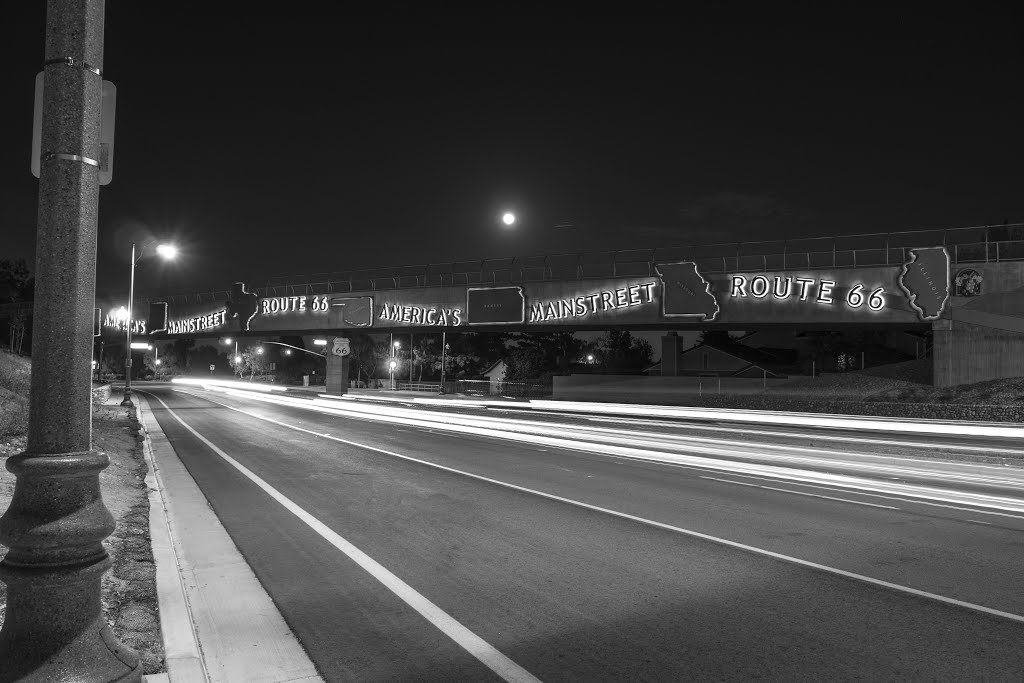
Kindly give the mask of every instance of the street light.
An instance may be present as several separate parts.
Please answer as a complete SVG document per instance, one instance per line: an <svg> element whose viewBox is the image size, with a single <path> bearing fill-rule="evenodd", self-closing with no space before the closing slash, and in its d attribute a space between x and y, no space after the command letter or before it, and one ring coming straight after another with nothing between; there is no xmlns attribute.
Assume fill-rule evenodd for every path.
<svg viewBox="0 0 1024 683"><path fill-rule="evenodd" d="M146 248L157 240L152 240L141 247L136 258L136 244L133 240L131 247L131 262L129 300L126 315L127 356L125 363L125 382L124 397L120 406L134 407L131 395L131 369L132 365L131 350L131 337L135 266L142 257ZM164 259L173 259L177 254L177 249L173 245L162 244L157 246L156 251Z"/></svg>
<svg viewBox="0 0 1024 683"><path fill-rule="evenodd" d="M502 216L502 221L505 226L512 226L516 221L516 217L514 213L510 212L505 212Z"/></svg>

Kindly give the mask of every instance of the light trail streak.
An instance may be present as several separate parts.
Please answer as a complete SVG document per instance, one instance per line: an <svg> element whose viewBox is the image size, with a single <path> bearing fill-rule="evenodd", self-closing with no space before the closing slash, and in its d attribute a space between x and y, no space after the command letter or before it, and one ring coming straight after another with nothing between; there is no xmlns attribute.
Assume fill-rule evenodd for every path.
<svg viewBox="0 0 1024 683"><path fill-rule="evenodd" d="M835 434L816 434L805 432L791 432L772 430L762 430L732 426L727 427L667 421L604 417L583 417L587 421L617 424L627 423L642 426L668 427L678 429L697 429L704 431L739 433L755 436L762 436L796 438L805 440L834 441L874 445L897 446L912 448L925 448L939 450L952 450L994 454L1010 454L1024 458L1024 449L1005 447L976 446L963 443L944 442L903 441L878 437L858 437ZM862 455L873 457L890 457L868 454ZM546 413L563 415L565 413Z"/></svg>
<svg viewBox="0 0 1024 683"><path fill-rule="evenodd" d="M918 419L907 421L897 418L848 416L777 411L758 411L649 405L591 403L543 400L532 400L530 404L546 409L567 412L577 412L639 416L670 417L722 421L798 425L823 428L840 428L845 429L973 436L983 436L1013 439L1021 439L1024 435L1024 428L997 423L971 422L956 423L948 421Z"/></svg>
<svg viewBox="0 0 1024 683"><path fill-rule="evenodd" d="M1024 499L921 485L884 481L846 474L834 474L773 464L769 465L640 448L636 447L636 439L629 439L630 446L573 439L565 426L545 427L545 433L525 432L520 424L484 416L456 415L383 406L330 401L311 401L281 396L271 396L223 389L226 394L263 402L277 403L337 416L368 418L376 421L547 446L605 456L615 456L660 463L668 462L733 473L745 473L777 480L795 480L900 495L916 499L933 500L990 509L1024 513ZM842 466L859 472L886 473L906 472L906 468L843 462ZM920 475L949 480L955 483L976 482L977 478L916 470ZM716 456L729 455L736 456L736 451L690 444L688 450ZM827 463L836 467L836 461Z"/></svg>
<svg viewBox="0 0 1024 683"><path fill-rule="evenodd" d="M829 566L685 528L533 489L453 468L388 450L338 437L326 437L332 440L460 475L556 501L707 541L748 552L908 594L1014 621L1024 624L1024 616L965 601ZM240 413L298 431L315 434L310 430L257 414L203 397L199 397ZM207 440L196 433L201 439L240 470L246 469ZM270 492L272 488L264 483L261 487ZM324 531L336 535L325 526ZM523 669L521 676L530 676ZM184 426L194 432L189 425Z"/></svg>

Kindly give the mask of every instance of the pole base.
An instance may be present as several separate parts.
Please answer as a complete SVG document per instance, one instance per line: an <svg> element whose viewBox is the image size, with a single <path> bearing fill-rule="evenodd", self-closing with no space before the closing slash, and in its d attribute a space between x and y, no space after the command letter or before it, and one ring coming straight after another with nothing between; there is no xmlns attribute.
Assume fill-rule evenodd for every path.
<svg viewBox="0 0 1024 683"><path fill-rule="evenodd" d="M132 391L130 388L126 388L124 392L123 401L119 404L124 407L135 407L132 399Z"/></svg>

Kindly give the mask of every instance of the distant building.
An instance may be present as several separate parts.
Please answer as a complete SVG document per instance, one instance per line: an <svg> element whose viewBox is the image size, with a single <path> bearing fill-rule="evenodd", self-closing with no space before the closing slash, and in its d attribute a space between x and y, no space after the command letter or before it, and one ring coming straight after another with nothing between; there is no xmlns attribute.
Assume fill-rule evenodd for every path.
<svg viewBox="0 0 1024 683"><path fill-rule="evenodd" d="M497 361L486 369L481 373L489 382L489 394L499 394L502 382L504 381L507 365L503 359Z"/></svg>
<svg viewBox="0 0 1024 683"><path fill-rule="evenodd" d="M728 342L723 344L709 343L702 343L680 352L671 364L674 368L674 372L664 372L662 362L648 368L645 372L651 375L670 374L676 376L762 377L770 377L777 378L799 373L798 355L794 350L782 349L771 352L761 349L751 348L735 342Z"/></svg>

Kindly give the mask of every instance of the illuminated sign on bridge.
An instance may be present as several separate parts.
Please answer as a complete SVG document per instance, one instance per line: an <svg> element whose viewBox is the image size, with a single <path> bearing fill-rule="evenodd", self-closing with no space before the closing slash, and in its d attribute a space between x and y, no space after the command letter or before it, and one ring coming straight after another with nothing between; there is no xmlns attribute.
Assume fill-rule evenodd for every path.
<svg viewBox="0 0 1024 683"><path fill-rule="evenodd" d="M685 325L717 324L722 325L871 323L916 324L940 317L949 299L949 256L942 247L911 250L911 261L903 266L702 275L695 261L655 264L655 277L549 280L511 285L422 287L337 294L260 297L237 284L227 302L171 306L168 334L344 330L352 328L403 329L447 329L489 325L525 328L563 327L598 328L609 326L670 328Z"/></svg>

